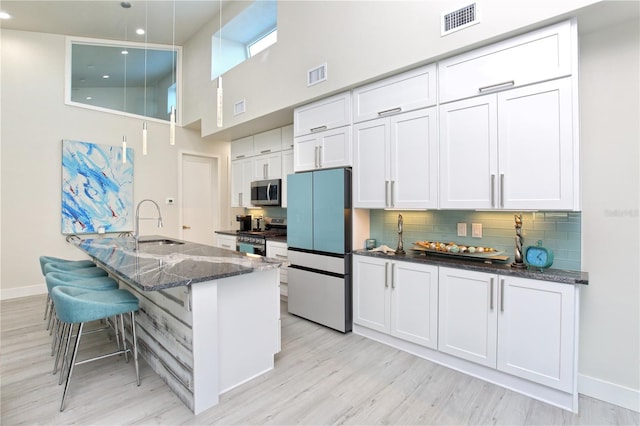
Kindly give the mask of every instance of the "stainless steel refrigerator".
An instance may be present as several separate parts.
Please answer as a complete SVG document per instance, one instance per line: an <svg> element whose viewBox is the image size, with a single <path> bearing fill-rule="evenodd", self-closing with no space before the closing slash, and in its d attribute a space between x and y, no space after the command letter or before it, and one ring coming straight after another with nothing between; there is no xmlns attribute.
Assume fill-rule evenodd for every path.
<svg viewBox="0 0 640 426"><path fill-rule="evenodd" d="M351 168L342 168L299 173L288 175L287 237L288 249L288 258L291 265L288 270L288 311L293 314L343 332L352 331L351 238L351 223L352 219L351 200Z"/></svg>

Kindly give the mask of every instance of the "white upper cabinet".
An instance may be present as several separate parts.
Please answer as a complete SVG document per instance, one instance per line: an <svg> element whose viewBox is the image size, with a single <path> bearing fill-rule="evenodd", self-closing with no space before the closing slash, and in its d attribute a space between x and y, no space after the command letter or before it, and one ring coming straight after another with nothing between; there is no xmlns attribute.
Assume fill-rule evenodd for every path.
<svg viewBox="0 0 640 426"><path fill-rule="evenodd" d="M577 31L574 21L566 21L561 23L548 27L443 60L438 63L439 101L443 103L516 87L567 76L572 74L572 62L577 46Z"/></svg>
<svg viewBox="0 0 640 426"><path fill-rule="evenodd" d="M282 133L281 128L277 128L261 133L257 134L253 136L254 143L253 144L254 150L254 154L257 155L267 154L281 151L282 147Z"/></svg>
<svg viewBox="0 0 640 426"><path fill-rule="evenodd" d="M438 202L438 154L436 108L432 107L406 113L355 124L353 128L354 142L354 161L353 170L354 208L437 208Z"/></svg>
<svg viewBox="0 0 640 426"><path fill-rule="evenodd" d="M355 123L394 114L402 113L435 105L436 101L436 65L432 64L357 88L353 92L353 122Z"/></svg>
<svg viewBox="0 0 640 426"><path fill-rule="evenodd" d="M254 155L254 136L249 136L244 138L232 141L231 144L231 160L235 160L245 158Z"/></svg>
<svg viewBox="0 0 640 426"><path fill-rule="evenodd" d="M281 128L281 150L283 151L293 149L294 145L293 129L293 125L289 125Z"/></svg>
<svg viewBox="0 0 640 426"><path fill-rule="evenodd" d="M579 210L578 183L578 143L574 134L572 83L569 77L507 91L440 105L440 207L449 209L514 209Z"/></svg>
<svg viewBox="0 0 640 426"><path fill-rule="evenodd" d="M261 180L282 178L282 152L275 152L277 153L259 155L253 158L253 180Z"/></svg>
<svg viewBox="0 0 640 426"><path fill-rule="evenodd" d="M298 136L325 131L339 127L346 126L351 124L351 92L347 92L326 98L316 102L299 107L294 110L294 136Z"/></svg>
<svg viewBox="0 0 640 426"><path fill-rule="evenodd" d="M352 149L351 136L351 126L347 126L312 134L294 138L294 172L327 168L346 167L351 166L351 153Z"/></svg>
<svg viewBox="0 0 640 426"><path fill-rule="evenodd" d="M251 182L253 178L253 171L254 161L250 158L242 159L231 161L231 207L251 207Z"/></svg>

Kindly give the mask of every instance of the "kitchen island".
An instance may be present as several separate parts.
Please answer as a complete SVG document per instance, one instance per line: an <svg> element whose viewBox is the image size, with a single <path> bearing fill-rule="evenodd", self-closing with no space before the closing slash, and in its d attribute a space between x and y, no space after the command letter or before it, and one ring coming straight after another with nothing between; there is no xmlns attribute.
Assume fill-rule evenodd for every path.
<svg viewBox="0 0 640 426"><path fill-rule="evenodd" d="M197 414L217 404L221 394L272 369L274 365L274 356L280 349L279 269L281 261L153 235L137 241L130 237L115 238L75 239L69 240L119 281L121 287L130 291L140 300L140 309L137 316L137 329L140 354L190 409Z"/></svg>

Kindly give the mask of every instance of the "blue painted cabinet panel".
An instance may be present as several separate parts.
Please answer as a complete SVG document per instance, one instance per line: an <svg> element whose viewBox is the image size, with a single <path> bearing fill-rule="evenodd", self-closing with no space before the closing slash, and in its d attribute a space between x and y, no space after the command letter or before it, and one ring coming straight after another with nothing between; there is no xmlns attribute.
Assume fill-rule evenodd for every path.
<svg viewBox="0 0 640 426"><path fill-rule="evenodd" d="M287 176L288 194L287 219L287 243L289 247L299 248L313 250L313 214L312 210L313 202L313 173L300 173L298 174L291 174Z"/></svg>

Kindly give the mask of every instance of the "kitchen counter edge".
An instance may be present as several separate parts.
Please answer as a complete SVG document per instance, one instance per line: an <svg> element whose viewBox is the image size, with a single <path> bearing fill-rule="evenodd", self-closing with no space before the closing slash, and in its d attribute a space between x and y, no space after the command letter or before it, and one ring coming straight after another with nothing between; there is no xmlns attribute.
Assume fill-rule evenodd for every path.
<svg viewBox="0 0 640 426"><path fill-rule="evenodd" d="M384 259L417 263L455 268L467 270L525 278L569 284L576 284L589 285L589 278L587 272L556 269L551 268L541 271L525 268L522 269L510 267L510 263L488 263L484 261L477 261L443 257L435 255L416 254L408 253L404 255L397 255L393 253L386 254L380 251L376 252L364 250L354 250L352 254Z"/></svg>

